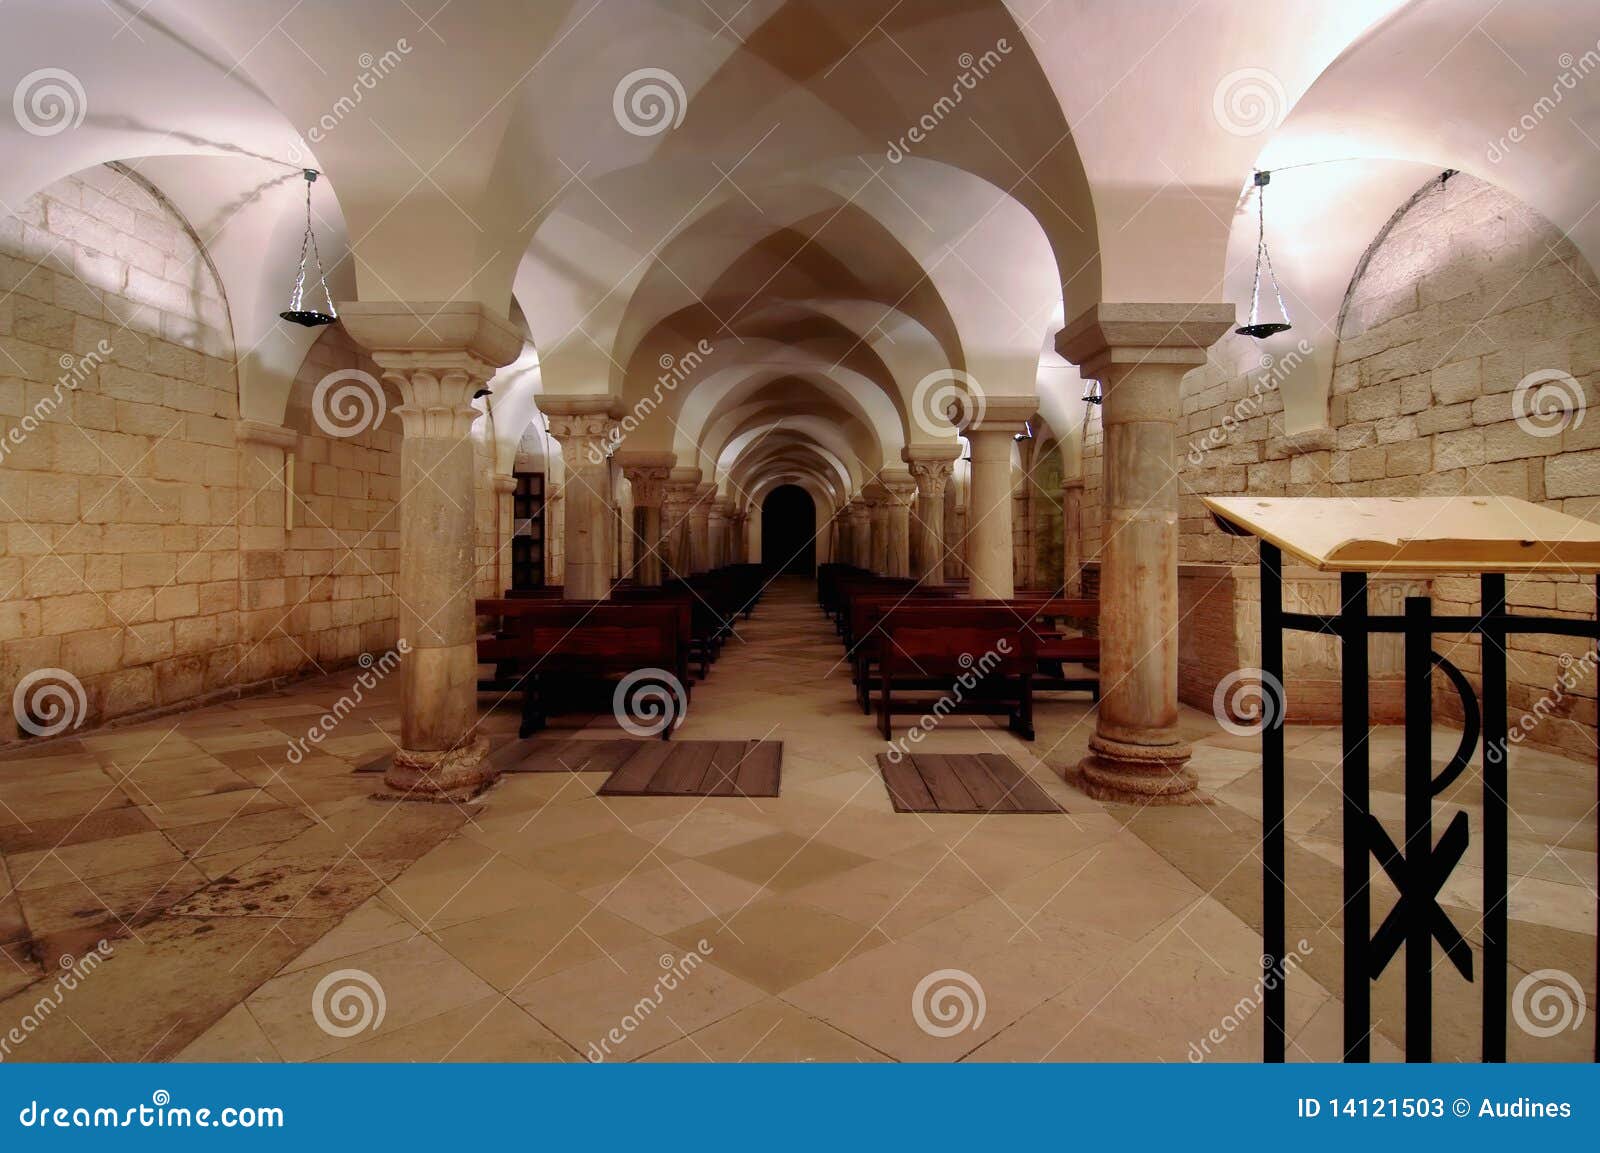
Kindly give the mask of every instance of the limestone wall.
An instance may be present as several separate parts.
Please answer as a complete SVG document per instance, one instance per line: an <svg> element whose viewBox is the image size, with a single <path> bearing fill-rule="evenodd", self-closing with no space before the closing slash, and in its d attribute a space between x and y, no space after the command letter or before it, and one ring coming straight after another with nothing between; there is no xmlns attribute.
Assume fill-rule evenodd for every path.
<svg viewBox="0 0 1600 1153"><path fill-rule="evenodd" d="M61 180L0 221L0 690L9 701L19 680L43 669L62 669L83 685L88 724L228 692L269 679L325 672L393 645L399 616L394 587L399 545L400 433L391 392L384 423L351 437L334 436L314 419L309 402L317 381L338 368L378 371L337 326L326 329L299 371L281 428L240 422L231 320L219 281L194 234L164 199L129 170L107 166ZM479 445L478 526L481 591L493 591L497 509L487 446ZM21 734L10 709L0 710L0 742Z"/></svg>
<svg viewBox="0 0 1600 1153"><path fill-rule="evenodd" d="M1339 335L1327 429L1285 438L1280 397L1268 387L1256 401L1252 386L1264 375L1257 343L1230 335L1213 350L1209 363L1186 379L1178 452L1181 481L1181 555L1185 565L1185 630L1191 638L1216 625L1190 619L1196 609L1218 610L1216 581L1236 590L1230 597L1240 666L1258 661L1254 544L1217 532L1200 505L1200 494L1248 492L1275 495L1446 495L1484 493L1519 496L1594 520L1600 496L1600 415L1541 436L1513 418L1512 395L1529 373L1555 369L1578 382L1590 411L1600 397L1600 301L1594 273L1554 226L1500 190L1463 174L1429 187L1372 250L1349 297ZM1545 699L1550 712L1529 739L1590 755L1594 746L1595 703L1592 675L1549 706L1565 652L1577 657L1584 647L1551 637L1512 640L1512 717ZM1328 719L1338 700L1325 691L1338 666L1333 641L1296 639L1288 649L1290 679L1310 687L1289 702L1293 719ZM1586 615L1595 612L1594 584L1570 577L1510 582L1512 607ZM1184 699L1207 708L1216 671L1195 657L1204 647L1186 640L1181 674ZM1476 608L1476 580L1440 579L1430 587L1441 612ZM1091 480L1084 516L1091 557L1098 544L1098 424L1085 446ZM1476 645L1442 640L1439 650L1469 673L1479 669ZM1328 595L1309 577L1290 575L1288 600L1314 604ZM1374 588L1374 602L1395 610L1404 595L1427 586L1392 582ZM1392 645L1374 651L1375 677L1398 676L1399 649ZM1437 696L1444 713L1454 710L1454 694ZM1296 317L1297 324L1315 330L1317 318Z"/></svg>

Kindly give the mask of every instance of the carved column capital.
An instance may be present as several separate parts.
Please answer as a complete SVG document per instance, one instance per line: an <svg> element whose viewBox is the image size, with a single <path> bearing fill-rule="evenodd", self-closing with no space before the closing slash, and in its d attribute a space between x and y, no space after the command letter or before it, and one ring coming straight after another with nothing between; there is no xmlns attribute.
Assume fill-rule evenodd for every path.
<svg viewBox="0 0 1600 1153"><path fill-rule="evenodd" d="M463 439L469 435L473 424L481 414L473 404L473 396L492 376L494 367L467 350L409 351L378 350L371 354L382 371L383 380L393 385L401 394L403 403L393 411L400 417L404 436L450 439Z"/></svg>

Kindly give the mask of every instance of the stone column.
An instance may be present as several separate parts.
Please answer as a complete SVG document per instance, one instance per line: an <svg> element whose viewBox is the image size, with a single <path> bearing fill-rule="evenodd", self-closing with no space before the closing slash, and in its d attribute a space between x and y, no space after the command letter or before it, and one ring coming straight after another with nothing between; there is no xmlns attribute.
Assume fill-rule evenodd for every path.
<svg viewBox="0 0 1600 1153"><path fill-rule="evenodd" d="M1234 307L1226 304L1117 304L1096 306L1058 333L1057 351L1079 366L1081 376L1102 381L1104 461L1100 610L1102 696L1089 752L1079 769L1081 787L1098 799L1139 803L1186 803L1198 800L1196 774L1185 766L1191 750L1178 734L1178 501L1175 432L1180 413L1180 383L1185 373L1205 362L1207 348L1234 324Z"/></svg>
<svg viewBox="0 0 1600 1153"><path fill-rule="evenodd" d="M909 470L916 483L917 502L914 514L915 534L920 543L916 558L917 568L911 573L925 585L936 586L945 584L945 495L958 446L904 450Z"/></svg>
<svg viewBox="0 0 1600 1153"><path fill-rule="evenodd" d="M885 493L885 575L901 578L911 577L910 558L910 533L911 511L917 495L917 487L909 471L885 469L879 479Z"/></svg>
<svg viewBox="0 0 1600 1153"><path fill-rule="evenodd" d="M961 579L966 575L964 559L965 554L964 527L958 493L955 484L946 484L943 513L943 545L945 552L943 563L946 580Z"/></svg>
<svg viewBox="0 0 1600 1153"><path fill-rule="evenodd" d="M730 531L732 539L729 564L747 564L748 548L748 513L741 510L733 513L730 519Z"/></svg>
<svg viewBox="0 0 1600 1153"><path fill-rule="evenodd" d="M965 432L971 447L971 472L967 533L968 559L973 597L1006 599L1012 597L1015 587L1013 544L1013 492L1011 459L1015 436L1037 409L1036 398L986 398L981 424L968 427Z"/></svg>
<svg viewBox="0 0 1600 1153"><path fill-rule="evenodd" d="M635 536L633 576L641 586L658 586L662 583L664 539L663 508L667 498L668 481L676 461L675 454L625 450L617 454L618 462L631 486L633 496Z"/></svg>
<svg viewBox="0 0 1600 1153"><path fill-rule="evenodd" d="M870 509L864 498L857 496L846 507L848 529L847 538L849 546L849 563L864 570L870 568Z"/></svg>
<svg viewBox="0 0 1600 1153"><path fill-rule="evenodd" d="M614 528L609 453L617 423L610 414L613 401L609 396L545 396L540 397L539 406L548 419L550 436L561 445L565 471L564 598L593 601L610 597Z"/></svg>
<svg viewBox="0 0 1600 1153"><path fill-rule="evenodd" d="M1062 486L1063 540L1063 582L1066 595L1071 596L1081 595L1082 542L1081 538L1082 500L1085 482L1079 477L1063 479Z"/></svg>
<svg viewBox="0 0 1600 1153"><path fill-rule="evenodd" d="M714 569L722 567L727 563L729 536L729 518L731 514L731 501L727 498L719 497L711 503L708 520L708 543L707 568Z"/></svg>
<svg viewBox="0 0 1600 1153"><path fill-rule="evenodd" d="M863 497L867 512L868 536L867 561L865 567L877 575L889 575L888 554L889 550L888 533L889 508L890 498L886 489L875 481L863 490Z"/></svg>
<svg viewBox="0 0 1600 1153"><path fill-rule="evenodd" d="M692 572L692 560L690 534L690 513L699 484L700 470L693 468L673 468L669 474L663 501L663 526L664 548L662 559L665 576L675 579L686 577Z"/></svg>
<svg viewBox="0 0 1600 1153"><path fill-rule="evenodd" d="M695 501L690 510L690 539L691 571L698 574L707 571L712 567L709 522L713 503L717 489L714 483L701 484L696 490Z"/></svg>
<svg viewBox="0 0 1600 1153"><path fill-rule="evenodd" d="M474 303L410 304L398 302L354 302L340 305L344 327L355 341L366 348L404 401L395 411L402 423L401 539L397 590L400 613L399 640L409 646L402 659L401 743L385 776L386 783L409 799L454 800L470 797L493 782L495 771L487 758L489 740L478 733L476 634L473 591L475 576L474 449L470 431L477 416L471 397L499 367L513 362L522 350L522 335L506 320Z"/></svg>

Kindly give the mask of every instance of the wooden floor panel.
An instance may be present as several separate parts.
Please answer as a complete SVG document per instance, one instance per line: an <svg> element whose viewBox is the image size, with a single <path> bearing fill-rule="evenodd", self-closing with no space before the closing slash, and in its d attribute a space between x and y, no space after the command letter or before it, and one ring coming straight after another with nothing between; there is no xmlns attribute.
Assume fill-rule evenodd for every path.
<svg viewBox="0 0 1600 1153"><path fill-rule="evenodd" d="M1054 813L1066 811L1009 758L1000 754L925 754L905 755L896 760L884 753L876 758L892 803L897 812L990 813Z"/></svg>

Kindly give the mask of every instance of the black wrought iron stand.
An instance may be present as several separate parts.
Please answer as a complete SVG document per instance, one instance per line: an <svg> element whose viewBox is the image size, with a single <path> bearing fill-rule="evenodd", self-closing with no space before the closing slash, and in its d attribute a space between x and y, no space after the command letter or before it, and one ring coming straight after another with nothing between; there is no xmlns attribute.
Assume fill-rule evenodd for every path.
<svg viewBox="0 0 1600 1153"><path fill-rule="evenodd" d="M1428 597L1406 597L1402 616L1369 614L1367 572L1340 573L1340 612L1330 615L1283 611L1281 550L1260 540L1263 691L1275 722L1263 729L1263 968L1265 1015L1264 1060L1281 1063L1285 1056L1285 780L1283 631L1294 630L1334 635L1341 644L1344 982L1344 1060L1355 1063L1370 1060L1370 986L1405 945L1405 1049L1407 1061L1432 1060L1432 946L1435 940L1464 979L1474 980L1473 955L1465 939L1438 902L1438 894L1468 847L1467 813L1457 810L1436 842L1432 822L1433 800L1460 778L1481 741L1483 790L1482 1059L1488 1063L1506 1060L1508 832L1507 636L1514 634L1545 634L1600 639L1600 583L1597 587L1597 621L1507 613L1505 574L1481 573L1481 613L1475 616L1435 616ZM1403 635L1405 712L1404 841L1397 846L1369 809L1369 640L1382 632ZM1461 743L1443 771L1435 777L1432 758L1432 684L1435 668L1445 674L1461 697L1464 719ZM1476 634L1482 638L1482 706L1464 674L1432 648L1438 634ZM1370 932L1369 854L1376 859L1401 895L1374 935ZM1244 531L1223 521L1228 532Z"/></svg>

